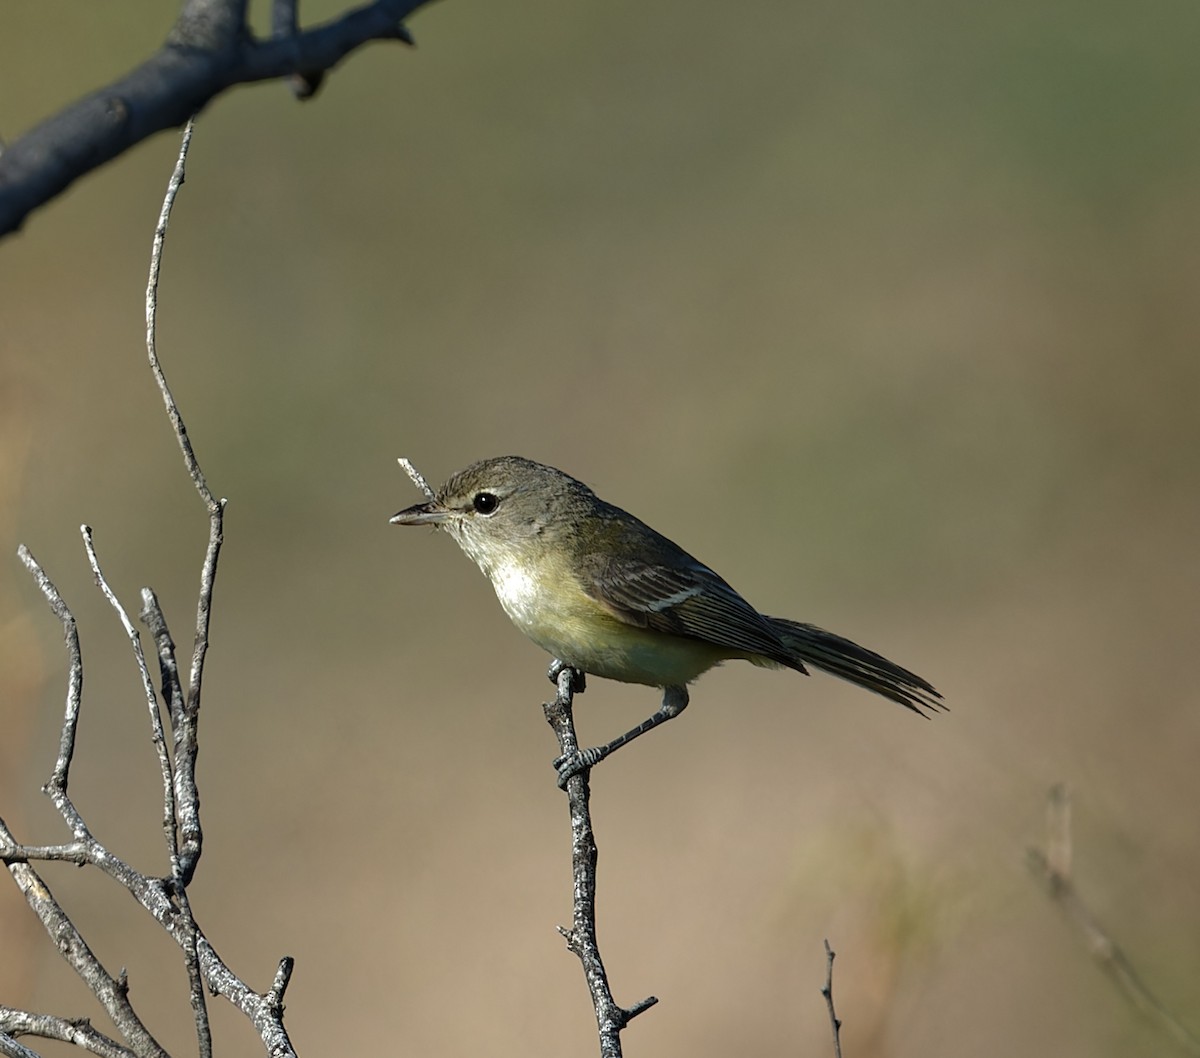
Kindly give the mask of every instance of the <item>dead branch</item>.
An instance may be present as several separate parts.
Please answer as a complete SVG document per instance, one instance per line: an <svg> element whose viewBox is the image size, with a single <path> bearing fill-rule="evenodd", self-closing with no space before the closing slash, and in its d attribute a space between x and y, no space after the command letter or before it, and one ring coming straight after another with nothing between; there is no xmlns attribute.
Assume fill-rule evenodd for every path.
<svg viewBox="0 0 1200 1058"><path fill-rule="evenodd" d="M598 852L590 817L590 768L570 776L565 785L571 818L573 886L573 919L571 928L558 927L569 948L580 960L595 1009L602 1058L621 1058L620 1033L631 1020L658 1002L652 995L629 1008L621 1008L613 998L597 942L595 908ZM573 696L584 689L584 675L556 660L551 666L550 675L557 687L556 699L544 705L545 714L558 740L562 757L578 753L579 745L573 721Z"/></svg>
<svg viewBox="0 0 1200 1058"><path fill-rule="evenodd" d="M280 962L270 989L257 993L222 961L194 917L186 892L203 852L199 795L195 775L201 690L226 501L216 498L208 487L191 446L178 406L167 384L155 347L157 285L165 236L173 202L182 183L192 127L188 124L153 243L147 299L147 340L149 361L189 474L210 516L210 533L201 572L192 663L186 693L180 676L175 645L154 592L143 588L141 618L151 635L159 665L160 688L156 690L138 629L105 577L89 526L82 527L85 550L97 585L114 609L128 637L145 699L162 780L164 835L169 871L165 877L151 877L134 869L97 841L68 793L82 698L83 670L76 619L43 569L23 544L18 554L63 626L69 665L67 697L58 755L45 790L69 829L72 840L56 845L22 845L0 818L0 861L4 862L56 947L96 997L121 1038L120 1042L93 1029L86 1019L70 1019L0 1007L0 1054L28 1058L35 1053L16 1041L19 1035L62 1040L105 1058L170 1058L134 1011L124 971L114 977L104 967L34 867L35 862L64 861L98 869L124 887L183 950L199 1055L208 1058L214 1053L205 992L226 997L249 1018L271 1058L295 1058L283 1021L283 999L294 965L289 957Z"/></svg>
<svg viewBox="0 0 1200 1058"><path fill-rule="evenodd" d="M221 93L238 84L287 78L299 99L313 95L326 73L353 51L374 40L413 42L403 21L429 0L375 0L309 29L300 29L295 0L274 0L272 37L261 41L253 36L246 21L247 0L184 0L181 13L160 50L124 77L82 98L8 143L0 154L0 237L18 229L32 210L50 201L79 178L161 130L182 126Z"/></svg>

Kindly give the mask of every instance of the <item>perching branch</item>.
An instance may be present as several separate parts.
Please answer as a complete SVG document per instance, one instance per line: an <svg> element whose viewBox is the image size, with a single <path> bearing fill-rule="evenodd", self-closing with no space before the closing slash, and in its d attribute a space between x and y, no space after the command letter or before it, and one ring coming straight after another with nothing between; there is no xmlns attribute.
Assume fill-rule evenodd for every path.
<svg viewBox="0 0 1200 1058"><path fill-rule="evenodd" d="M573 918L570 930L559 926L559 931L566 940L568 949L580 958L595 1010L602 1058L621 1058L620 1033L632 1019L658 1002L652 995L627 1009L619 1007L613 998L597 942L595 913L597 850L590 815L590 769L585 769L571 776L566 784L572 830ZM556 699L544 705L545 715L558 740L562 757L578 753L579 745L573 722L573 697L584 690L584 675L557 660L551 665L550 676L557 685Z"/></svg>
<svg viewBox="0 0 1200 1058"><path fill-rule="evenodd" d="M1057 903L1073 926L1081 933L1092 956L1134 1007L1152 1023L1165 1032L1187 1054L1200 1055L1200 1039L1169 1010L1148 988L1124 952L1111 937L1079 895L1072 878L1071 804L1069 791L1064 784L1056 784L1049 792L1047 802L1047 842L1045 851L1031 847L1027 852L1027 863L1032 873L1045 887L1049 896Z"/></svg>
<svg viewBox="0 0 1200 1058"><path fill-rule="evenodd" d="M112 605L129 638L146 703L162 779L164 836L170 872L163 878L144 875L114 855L94 837L67 792L82 696L83 671L76 621L47 574L23 545L18 552L64 629L69 665L67 700L57 760L45 789L69 829L71 840L58 845L21 845L0 818L0 862L4 862L57 948L97 998L120 1037L120 1042L97 1031L84 1019L69 1019L0 1007L0 1055L28 1058L35 1053L16 1041L20 1035L63 1040L104 1058L170 1058L133 1010L124 971L114 977L103 966L32 864L38 862L63 861L96 868L125 888L183 950L199 1055L210 1058L213 1052L205 994L223 995L248 1016L271 1058L294 1058L295 1053L283 1025L283 999L293 968L291 958L281 960L271 987L264 993L255 992L222 961L194 918L186 892L203 851L195 771L201 691L225 501L216 499L206 484L157 356L154 337L158 277L166 229L175 195L182 183L191 130L189 122L155 236L147 296L148 358L188 471L210 517L210 534L202 569L191 671L186 693L179 671L174 643L155 593L143 588L141 616L154 641L161 683L156 691L138 629L105 578L89 527L82 527L85 548L97 585ZM168 746L164 716L173 736ZM193 13L204 5L189 5Z"/></svg>
<svg viewBox="0 0 1200 1058"><path fill-rule="evenodd" d="M295 0L274 0L273 35L264 41L254 38L246 22L246 0L184 0L180 15L159 51L119 80L88 95L8 143L0 154L0 237L18 229L30 212L53 199L74 181L157 132L182 125L226 89L239 84L289 77L296 96L307 98L315 92L325 73L362 45L379 39L413 43L403 21L429 0L375 0L307 30L299 28Z"/></svg>
<svg viewBox="0 0 1200 1058"><path fill-rule="evenodd" d="M558 783L568 795L572 830L573 920L570 930L559 926L559 932L566 939L568 950L579 956L595 1009L602 1058L621 1058L620 1033L631 1020L658 1002L652 996L627 1009L619 1007L613 998L597 943L595 914L597 850L590 818L590 768L584 767ZM544 704L544 713L558 740L562 757L578 757L579 747L573 719L573 696L585 690L585 674L556 659L550 666L549 677L557 686L555 700ZM398 462L417 488L431 501L436 495L424 477L406 457L399 457Z"/></svg>

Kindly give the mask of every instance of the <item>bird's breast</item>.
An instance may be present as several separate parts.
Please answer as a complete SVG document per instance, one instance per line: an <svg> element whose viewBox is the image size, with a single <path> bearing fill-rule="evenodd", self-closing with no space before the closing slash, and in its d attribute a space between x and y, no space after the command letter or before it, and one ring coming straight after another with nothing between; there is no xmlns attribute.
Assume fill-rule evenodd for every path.
<svg viewBox="0 0 1200 1058"><path fill-rule="evenodd" d="M683 685L725 658L739 656L735 652L696 639L659 632L623 623L586 594L568 570L512 561L491 568L488 572L496 594L507 615L524 634L550 654L586 672L616 680L658 686Z"/></svg>
<svg viewBox="0 0 1200 1058"><path fill-rule="evenodd" d="M538 626L547 607L539 580L525 567L517 563L508 563L494 569L491 578L495 592L502 606L512 621L520 628L527 631Z"/></svg>

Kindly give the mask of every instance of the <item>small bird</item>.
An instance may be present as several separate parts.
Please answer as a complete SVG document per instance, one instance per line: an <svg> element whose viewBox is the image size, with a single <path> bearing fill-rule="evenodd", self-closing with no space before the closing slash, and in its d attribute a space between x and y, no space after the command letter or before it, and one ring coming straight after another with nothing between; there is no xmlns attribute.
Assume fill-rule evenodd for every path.
<svg viewBox="0 0 1200 1058"><path fill-rule="evenodd" d="M942 709L941 696L928 681L856 643L812 625L762 615L714 571L631 514L600 499L588 486L555 468L513 455L478 461L452 476L429 501L404 509L389 520L395 525L428 525L445 530L488 577L506 614L525 635L553 656L552 679L564 667L601 677L663 689L662 706L643 723L608 743L555 761L560 783L682 712L689 702L687 684L724 660L743 659L763 667L785 667L807 675L806 663L872 691L924 716L923 708Z"/></svg>

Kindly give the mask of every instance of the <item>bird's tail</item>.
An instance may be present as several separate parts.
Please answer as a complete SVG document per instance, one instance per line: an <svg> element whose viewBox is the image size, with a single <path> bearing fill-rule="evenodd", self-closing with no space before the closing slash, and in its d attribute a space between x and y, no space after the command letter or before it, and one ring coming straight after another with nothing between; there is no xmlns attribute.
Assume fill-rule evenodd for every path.
<svg viewBox="0 0 1200 1058"><path fill-rule="evenodd" d="M940 694L927 681L876 653L842 637L814 626L779 618L768 618L785 645L801 659L824 671L874 692L923 715L924 709L945 710Z"/></svg>

